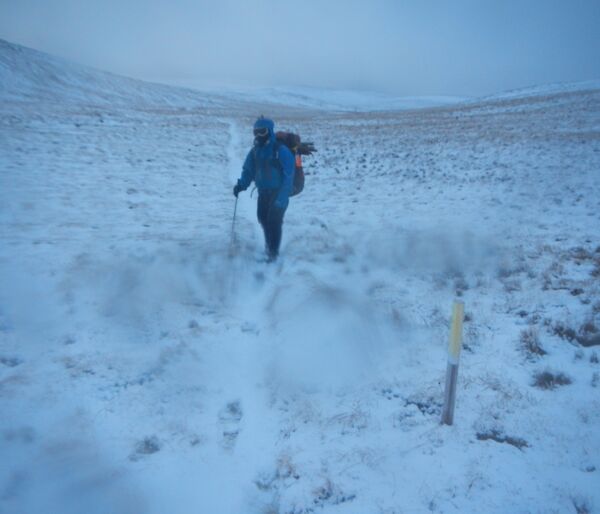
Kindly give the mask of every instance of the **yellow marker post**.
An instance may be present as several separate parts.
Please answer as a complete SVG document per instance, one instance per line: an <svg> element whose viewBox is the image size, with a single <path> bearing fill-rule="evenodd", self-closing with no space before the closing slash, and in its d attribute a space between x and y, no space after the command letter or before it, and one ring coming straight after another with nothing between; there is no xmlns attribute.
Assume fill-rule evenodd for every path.
<svg viewBox="0 0 600 514"><path fill-rule="evenodd" d="M442 413L442 423L449 425L453 424L454 411L455 405L459 358L462 345L462 330L464 314L464 303L461 301L455 301L453 307L453 311L448 352L448 359L445 388L444 405Z"/></svg>

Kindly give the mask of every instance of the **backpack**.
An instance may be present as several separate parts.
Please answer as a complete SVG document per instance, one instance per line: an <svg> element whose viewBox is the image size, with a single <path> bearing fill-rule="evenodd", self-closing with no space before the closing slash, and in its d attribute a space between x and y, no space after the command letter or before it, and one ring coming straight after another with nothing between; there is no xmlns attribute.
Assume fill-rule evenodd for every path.
<svg viewBox="0 0 600 514"><path fill-rule="evenodd" d="M279 149L282 144L286 146L291 151L295 158L295 169L293 187L290 196L294 196L300 193L304 189L305 176L302 164L302 155L310 155L316 151L313 143L307 142L301 142L300 135L289 132L279 131L274 135L276 136L275 149L275 161L282 172L282 166L279 160Z"/></svg>

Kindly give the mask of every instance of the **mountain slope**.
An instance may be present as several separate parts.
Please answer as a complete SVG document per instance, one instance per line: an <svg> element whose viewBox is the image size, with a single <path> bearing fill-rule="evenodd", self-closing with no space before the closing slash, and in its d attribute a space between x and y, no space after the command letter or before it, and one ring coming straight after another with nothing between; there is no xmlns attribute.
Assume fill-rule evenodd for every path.
<svg viewBox="0 0 600 514"><path fill-rule="evenodd" d="M204 108L219 105L219 95L200 95L189 90L179 89L157 84L150 84L80 66L44 53L22 47L0 39L0 94L3 101L26 101L49 107L55 103L119 107L127 106L176 107L199 107Z"/></svg>

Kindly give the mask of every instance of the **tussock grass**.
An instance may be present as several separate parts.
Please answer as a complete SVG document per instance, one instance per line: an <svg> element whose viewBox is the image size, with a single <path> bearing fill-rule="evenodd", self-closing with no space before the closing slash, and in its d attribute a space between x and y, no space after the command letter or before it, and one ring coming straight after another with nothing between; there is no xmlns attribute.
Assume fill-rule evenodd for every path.
<svg viewBox="0 0 600 514"><path fill-rule="evenodd" d="M547 353L541 345L537 329L531 327L521 331L520 336L521 349L529 360L534 360L547 354Z"/></svg>
<svg viewBox="0 0 600 514"><path fill-rule="evenodd" d="M568 385L572 383L572 380L566 375L560 372L556 373L551 372L547 370L545 371L534 374L534 380L532 385L541 389L550 390L556 389L559 386Z"/></svg>

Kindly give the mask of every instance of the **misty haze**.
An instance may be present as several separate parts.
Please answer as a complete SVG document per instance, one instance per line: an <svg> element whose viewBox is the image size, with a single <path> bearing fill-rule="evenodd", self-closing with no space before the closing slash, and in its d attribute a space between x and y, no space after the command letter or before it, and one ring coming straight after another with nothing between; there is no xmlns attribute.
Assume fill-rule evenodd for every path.
<svg viewBox="0 0 600 514"><path fill-rule="evenodd" d="M214 2L177 0L78 2L67 0L24 0L0 6L0 36L7 40L73 59L82 63L142 79L185 83L232 84L238 87L302 86L380 91L399 96L432 95L470 97L546 83L589 80L600 77L600 39L597 28L600 23L600 3L593 1L558 2L546 1L483 3L464 0L447 5L430 2L399 3L382 0L367 2L355 0L321 2L312 0L296 3L267 0L252 2L229 0Z"/></svg>

